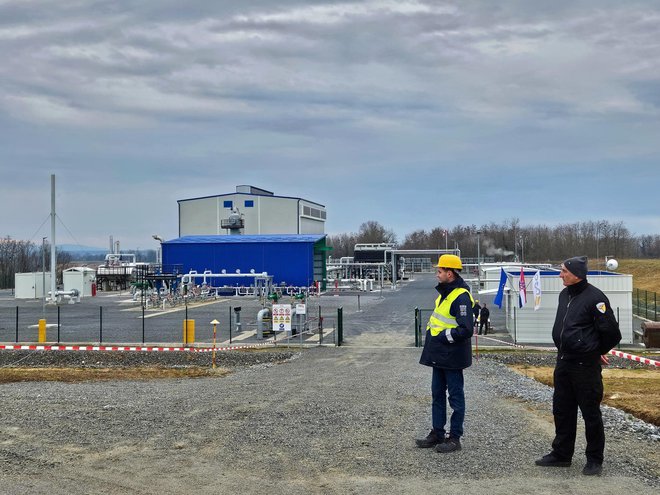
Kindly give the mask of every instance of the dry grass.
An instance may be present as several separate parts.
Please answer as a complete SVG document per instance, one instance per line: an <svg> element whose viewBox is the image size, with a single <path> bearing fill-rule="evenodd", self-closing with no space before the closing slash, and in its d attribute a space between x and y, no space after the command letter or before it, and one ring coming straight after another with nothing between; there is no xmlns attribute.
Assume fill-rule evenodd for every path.
<svg viewBox="0 0 660 495"><path fill-rule="evenodd" d="M618 260L619 264L618 273L633 274L633 286L637 289L646 290L660 293L660 259L624 259ZM599 267L594 267L594 269L605 269L604 265Z"/></svg>
<svg viewBox="0 0 660 495"><path fill-rule="evenodd" d="M101 368L97 369L71 368L0 368L0 384L4 383L34 381L59 381L71 383L78 382L116 380L142 380L184 378L194 378L212 376L223 376L229 373L229 369L219 368L214 369L198 367L174 368L144 367L138 368Z"/></svg>
<svg viewBox="0 0 660 495"><path fill-rule="evenodd" d="M637 369L603 369L604 393L603 403L625 411L638 418L660 427L660 374L659 370ZM550 386L553 386L553 367L532 367L525 365L512 365L511 368L524 375Z"/></svg>

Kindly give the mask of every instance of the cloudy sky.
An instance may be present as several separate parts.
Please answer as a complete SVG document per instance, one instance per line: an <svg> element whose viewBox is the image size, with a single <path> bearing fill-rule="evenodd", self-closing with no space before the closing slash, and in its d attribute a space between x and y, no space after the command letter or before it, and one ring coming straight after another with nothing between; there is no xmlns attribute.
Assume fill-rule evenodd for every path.
<svg viewBox="0 0 660 495"><path fill-rule="evenodd" d="M106 247L110 234L126 248L155 248L152 233L170 239L178 236L177 200L233 192L237 184L252 184L280 195L301 197L327 205L327 233L356 231L362 222L375 219L402 237L415 229L498 222L517 217L522 225L604 219L624 222L634 234L660 233L660 1L471 1L375 0L371 1L271 0L0 0L0 235L37 242L50 233L50 174L57 176L58 242Z"/></svg>

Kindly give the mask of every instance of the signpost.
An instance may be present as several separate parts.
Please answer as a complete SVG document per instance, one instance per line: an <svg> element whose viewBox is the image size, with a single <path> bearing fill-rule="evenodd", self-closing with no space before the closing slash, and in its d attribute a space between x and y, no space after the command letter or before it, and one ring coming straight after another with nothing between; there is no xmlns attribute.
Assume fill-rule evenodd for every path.
<svg viewBox="0 0 660 495"><path fill-rule="evenodd" d="M272 328L274 332L280 332L285 331L291 334L291 317L292 309L291 304L273 304L272 309L273 316L272 317Z"/></svg>

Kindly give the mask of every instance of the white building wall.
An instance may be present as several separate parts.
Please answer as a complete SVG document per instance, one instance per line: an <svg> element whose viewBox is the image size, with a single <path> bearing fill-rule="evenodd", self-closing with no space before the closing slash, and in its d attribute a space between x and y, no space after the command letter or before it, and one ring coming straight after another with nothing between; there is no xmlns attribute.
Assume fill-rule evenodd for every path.
<svg viewBox="0 0 660 495"><path fill-rule="evenodd" d="M69 291L74 289L79 291L81 297L85 297L92 296L92 286L95 282L95 270L85 267L74 267L63 271L63 287L64 291Z"/></svg>
<svg viewBox="0 0 660 495"><path fill-rule="evenodd" d="M513 276L509 277L508 285L511 289L508 298L507 321L507 328L512 337L519 343L553 343L551 335L557 309L559 294L564 287L562 281L558 275L549 275L541 276L542 295L541 306L538 311L534 311L533 293L531 289L531 280L535 272L525 270L528 303L524 308L518 308L518 278ZM622 335L621 343L628 344L633 342L632 319L632 276L619 274L613 275L595 275L589 274L588 282L603 291L610 301L611 306L618 320Z"/></svg>
<svg viewBox="0 0 660 495"><path fill-rule="evenodd" d="M218 197L212 197L210 198L201 198L189 201L183 201L179 202L179 222L180 236L217 234L219 229L220 222L218 216Z"/></svg>
<svg viewBox="0 0 660 495"><path fill-rule="evenodd" d="M39 299L43 298L44 279L43 272L30 272L26 273L15 273L15 299ZM51 279L50 272L45 272L45 290L46 294L50 291Z"/></svg>
<svg viewBox="0 0 660 495"><path fill-rule="evenodd" d="M244 220L245 226L241 233L247 235L276 234L324 234L326 210L323 206L304 199L256 194L235 193L217 196L179 201L179 235L222 235L229 234L229 230L221 228L221 220L228 219L232 208L237 208Z"/></svg>

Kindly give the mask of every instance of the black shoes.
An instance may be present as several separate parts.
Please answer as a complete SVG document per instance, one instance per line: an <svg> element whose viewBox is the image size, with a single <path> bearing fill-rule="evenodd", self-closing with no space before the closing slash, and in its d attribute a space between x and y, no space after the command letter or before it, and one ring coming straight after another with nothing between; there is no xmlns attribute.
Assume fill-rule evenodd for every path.
<svg viewBox="0 0 660 495"><path fill-rule="evenodd" d="M583 469L581 474L588 476L600 475L602 472L602 464L595 462L591 461L587 461L587 463Z"/></svg>
<svg viewBox="0 0 660 495"><path fill-rule="evenodd" d="M461 450L461 446L460 439L455 437L450 437L443 442L439 444L435 447L435 451L439 453L447 453L456 451Z"/></svg>
<svg viewBox="0 0 660 495"><path fill-rule="evenodd" d="M572 464L570 460L564 460L557 457L554 453L550 453L537 460L536 459L535 464L539 466L550 467L568 467Z"/></svg>
<svg viewBox="0 0 660 495"><path fill-rule="evenodd" d="M444 442L444 437L438 436L435 430L431 430L427 437L422 439L416 439L416 443L417 447L422 448L432 448L441 443Z"/></svg>

